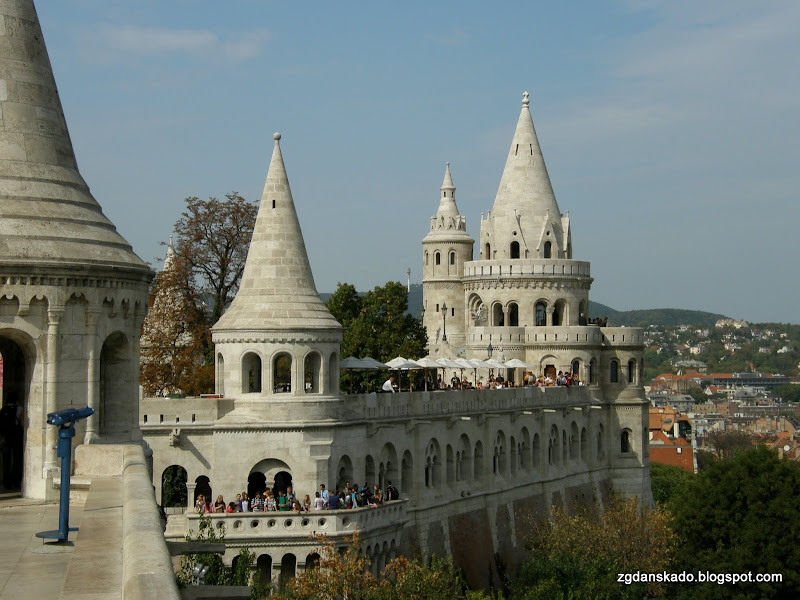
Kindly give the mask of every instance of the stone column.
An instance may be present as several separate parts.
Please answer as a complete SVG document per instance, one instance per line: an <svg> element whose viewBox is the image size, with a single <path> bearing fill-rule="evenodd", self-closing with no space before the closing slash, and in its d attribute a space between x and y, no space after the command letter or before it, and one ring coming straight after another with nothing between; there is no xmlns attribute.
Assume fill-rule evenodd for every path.
<svg viewBox="0 0 800 600"><path fill-rule="evenodd" d="M87 405L95 410L95 414L87 419L87 425L84 442L86 444L96 443L98 439L98 421L99 417L98 413L99 403L99 374L97 349L96 325L101 312L99 309L89 309L86 314L87 320L87 336L89 345L88 360L87 389Z"/></svg>
<svg viewBox="0 0 800 600"><path fill-rule="evenodd" d="M187 481L186 485L187 491L187 511L194 511L194 498L196 486L196 482L191 482Z"/></svg>
<svg viewBox="0 0 800 600"><path fill-rule="evenodd" d="M55 306L48 309L47 352L46 381L47 381L46 392L45 413L49 414L58 410L58 353L59 325L64 313L64 306ZM46 448L44 469L46 473L54 475L59 469L59 463L56 454L56 449L58 436L57 427L45 425L46 429Z"/></svg>
<svg viewBox="0 0 800 600"><path fill-rule="evenodd" d="M552 326L553 324L553 320L554 306L548 306L546 309L546 326Z"/></svg>

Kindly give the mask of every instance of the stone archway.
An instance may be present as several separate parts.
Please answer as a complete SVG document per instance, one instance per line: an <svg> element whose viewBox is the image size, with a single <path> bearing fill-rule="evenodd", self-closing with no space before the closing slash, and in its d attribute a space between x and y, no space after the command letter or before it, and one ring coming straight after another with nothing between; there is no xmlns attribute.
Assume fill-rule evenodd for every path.
<svg viewBox="0 0 800 600"><path fill-rule="evenodd" d="M138 402L138 398L129 396L131 385L130 343L124 333L118 331L109 335L104 341L100 356L100 379L99 432L103 437L114 439L130 431L131 424L131 404Z"/></svg>
<svg viewBox="0 0 800 600"><path fill-rule="evenodd" d="M258 485L256 487L264 486L262 493L268 486L275 494L279 491L285 491L288 486L292 484L292 471L288 464L279 459L273 458L269 458L261 461L253 466L248 477L248 496L250 493L250 486L251 482Z"/></svg>
<svg viewBox="0 0 800 600"><path fill-rule="evenodd" d="M27 411L27 402L32 370L32 361L27 359L25 350L16 340L0 334L0 357L2 364L0 369L2 398L0 404L0 447L0 492L21 492L24 470Z"/></svg>

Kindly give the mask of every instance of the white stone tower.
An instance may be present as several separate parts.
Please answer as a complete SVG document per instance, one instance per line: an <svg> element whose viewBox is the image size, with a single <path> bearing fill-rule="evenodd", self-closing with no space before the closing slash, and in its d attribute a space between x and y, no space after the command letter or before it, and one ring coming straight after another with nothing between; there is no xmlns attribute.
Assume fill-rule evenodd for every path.
<svg viewBox="0 0 800 600"><path fill-rule="evenodd" d="M217 355L217 392L235 400L240 408L253 403L257 413L273 395L300 399L312 395L338 395L338 355L342 337L342 328L321 300L316 290L279 143L281 135L276 132L274 148L239 291L231 305L212 329Z"/></svg>
<svg viewBox="0 0 800 600"><path fill-rule="evenodd" d="M437 213L430 219L430 231L422 241L423 253L423 321L428 333L428 347L431 353L439 355L453 355L464 345L467 320L464 308L464 295L461 280L464 273L464 264L472 260L474 241L466 231L466 217L460 214L455 199L455 188L447 162Z"/></svg>
<svg viewBox="0 0 800 600"><path fill-rule="evenodd" d="M138 415L139 331L147 309L148 286L153 274L105 216L79 172L33 0L10 0L0 3L0 351L4 360L3 401L13 398L24 408L24 447L21 489L24 496L44 498L54 493L49 481L57 470L56 428L45 425L47 413L69 407L90 405L96 409L79 438L88 442L139 439ZM17 480L7 487L20 487Z"/></svg>

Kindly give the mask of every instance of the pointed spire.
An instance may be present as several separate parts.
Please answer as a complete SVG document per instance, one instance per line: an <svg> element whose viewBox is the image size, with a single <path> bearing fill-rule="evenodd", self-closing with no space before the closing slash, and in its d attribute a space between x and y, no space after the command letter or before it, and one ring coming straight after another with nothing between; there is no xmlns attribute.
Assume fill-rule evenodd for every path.
<svg viewBox="0 0 800 600"><path fill-rule="evenodd" d="M440 191L440 200L436 215L431 218L431 225L426 240L433 236L439 239L443 235L451 236L455 235L471 242L466 230L466 217L460 215L455 199L455 188L450 169L450 163L447 161L444 178Z"/></svg>
<svg viewBox="0 0 800 600"><path fill-rule="evenodd" d="M215 332L235 330L261 331L288 330L341 329L341 325L332 316L320 298L316 290L279 143L281 135L275 132L273 152L239 290L233 302L213 328Z"/></svg>
<svg viewBox="0 0 800 600"><path fill-rule="evenodd" d="M8 0L0 3L0 160L0 264L45 266L50 265L110 266L138 271L149 276L150 270L118 233L90 192L78 169L51 66L33 0Z"/></svg>
<svg viewBox="0 0 800 600"><path fill-rule="evenodd" d="M454 186L450 170L450 164L448 161L446 164L446 170L444 178L443 183L440 189L443 191L446 190L455 190L455 186Z"/></svg>
<svg viewBox="0 0 800 600"><path fill-rule="evenodd" d="M174 261L175 252L174 251L173 241L173 237L174 236L170 235L169 241L162 268L162 272L166 271L171 268Z"/></svg>
<svg viewBox="0 0 800 600"><path fill-rule="evenodd" d="M450 170L450 163L447 162L443 183L440 189L442 193L439 206L437 212L437 217L450 217L457 218L460 214L455 199L455 189Z"/></svg>
<svg viewBox="0 0 800 600"><path fill-rule="evenodd" d="M530 100L527 90L523 95L522 107L492 211L496 218L516 209L528 215L544 216L549 209L552 216L561 215L559 210L543 158L529 108Z"/></svg>

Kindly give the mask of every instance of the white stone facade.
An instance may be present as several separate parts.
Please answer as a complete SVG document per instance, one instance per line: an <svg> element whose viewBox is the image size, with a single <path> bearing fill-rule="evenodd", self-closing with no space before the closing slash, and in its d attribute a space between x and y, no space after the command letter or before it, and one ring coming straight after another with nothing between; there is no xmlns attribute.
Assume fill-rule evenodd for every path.
<svg viewBox="0 0 800 600"><path fill-rule="evenodd" d="M46 414L65 408L91 406L97 413L81 424L73 443L139 440L138 409L139 330L147 309L148 286L153 274L105 216L79 173L33 1L16 0L0 3L0 229L0 351L4 360L3 403L15 400L23 409L22 495L44 499L53 496L52 479L60 464L56 457L56 428L46 425ZM19 481L0 481L0 489L20 489ZM4 450L3 460L13 460Z"/></svg>
<svg viewBox="0 0 800 600"><path fill-rule="evenodd" d="M489 236L499 255L489 260L472 260L473 243L455 203L455 189L448 165L441 190L440 207L423 242L425 313L432 348L484 357L489 341L506 360L516 356L543 369L576 369L587 382L586 386L358 395L339 395L337 362L341 332L315 293L277 136L240 294L213 330L217 348L217 397L171 400L147 398L142 402L140 427L153 454L153 475L159 496L166 470L185 469L191 507L198 489L230 501L238 492L292 484L299 496L352 483L386 486L392 480L402 499L379 508L293 514L284 512L214 515L212 521L226 527L227 561L246 546L257 555L261 577L281 586L288 577L314 560L315 547L307 534L322 531L340 543L357 528L377 570L398 551L452 554L473 585L483 585L496 553L512 568L519 555L528 520L545 516L553 503L569 508L580 502L602 501L614 487L650 503L647 415L641 384L642 330L587 325L589 263L572 260L568 218L559 215L551 190L544 218L529 216L516 222L543 230L539 248L524 258L507 257L500 249L528 232L500 219L515 215L512 208L495 211ZM190 511L171 515L168 535L181 539L196 520ZM514 138L532 139L532 123ZM441 321L441 305L447 305L446 337ZM524 183L538 194L550 185L545 185ZM535 174L545 173L543 164L534 161ZM544 303L538 325L535 304ZM547 239L552 239L548 257L543 256ZM531 156L540 161L538 142Z"/></svg>

